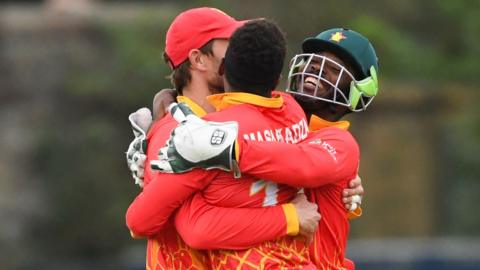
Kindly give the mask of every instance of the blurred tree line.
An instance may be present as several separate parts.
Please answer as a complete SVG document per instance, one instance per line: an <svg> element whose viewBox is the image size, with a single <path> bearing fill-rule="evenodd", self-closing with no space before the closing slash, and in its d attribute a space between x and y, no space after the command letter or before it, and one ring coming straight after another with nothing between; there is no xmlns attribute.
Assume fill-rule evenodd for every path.
<svg viewBox="0 0 480 270"><path fill-rule="evenodd" d="M361 171L367 188L365 217L354 223L352 237L431 236L454 235L479 236L480 216L471 213L480 202L477 194L479 190L480 116L475 101L480 97L474 86L480 82L480 46L480 6L477 0L449 1L382 1L378 0L366 1L343 0L339 1L252 1L112 1L95 1L97 12L81 18L47 18L27 12L39 22L28 27L15 25L22 18L1 21L0 33L3 59L7 60L1 67L4 71L1 96L1 104L31 104L25 130L34 140L27 159L25 173L37 181L35 186L43 201L41 212L26 219L28 224L20 239L28 243L29 260L19 263L21 255L15 250L5 250L2 260L13 266L28 266L32 262L47 265L55 258L87 258L94 261L109 258L119 259L127 247L134 245L124 224L124 212L139 190L130 178L124 157L124 152L132 136L127 119L128 114L141 106L149 106L156 91L171 85L165 77L170 73L161 57L164 46L164 36L170 22L181 10L198 6L215 6L239 19L262 17L273 19L286 31L289 44L289 56L299 52L301 41L327 28L341 26L364 33L376 47L380 60L381 92L377 102L366 116L352 117L360 144L365 151ZM408 222L423 218L409 215L391 221L399 227L386 230L368 230L369 226L397 213L385 213L392 209L382 210L381 199L396 198L394 209L416 208L423 198L406 203L404 194L417 188L414 180L400 190L389 189L389 181L401 182L412 174L427 175L426 194L414 193L425 197L431 207L417 213L426 216L430 225L418 231L408 229ZM427 147L424 164L405 170L415 152L403 155L400 144L382 139L382 124L390 129L383 138L401 138L418 142L415 147ZM366 127L379 131L374 142ZM118 261L103 264L106 269L118 267ZM2 15L22 11L4 8ZM389 159L394 153L403 167ZM360 124L371 119L371 126ZM371 206L374 214L367 214Z"/></svg>

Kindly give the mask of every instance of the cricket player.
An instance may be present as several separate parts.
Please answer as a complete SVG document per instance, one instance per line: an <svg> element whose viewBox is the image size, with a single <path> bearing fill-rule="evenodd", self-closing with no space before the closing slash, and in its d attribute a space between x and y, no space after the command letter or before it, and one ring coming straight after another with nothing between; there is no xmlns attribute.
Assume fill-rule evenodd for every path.
<svg viewBox="0 0 480 270"><path fill-rule="evenodd" d="M170 65L175 69L173 80L182 95L178 99L187 102L200 115L205 114L208 108L201 99L203 95L195 93L197 90L204 94L221 91L223 87L219 80L215 80L215 64L219 64L217 59L222 57L222 50L218 50L227 41L228 29L232 29L232 18L215 9L208 8L192 9L180 15L172 25L167 36L167 56L171 54ZM293 208L286 206L281 206L265 208L233 208L203 207L205 217L216 217L218 224L225 223L224 229L231 233L221 233L217 230L213 231L206 228L205 232L212 236L217 241L210 243L218 248L236 248L253 244L248 242L271 239L297 231L302 229L301 209L296 205L295 209L298 217L289 217L288 213L296 212L285 210ZM203 269L201 252L188 248L178 236L170 222L159 234L161 226L157 226L153 229L144 227L140 224L135 224L133 232L137 232L138 235L149 236L147 252L147 268L153 269L174 268L186 267L190 269ZM169 120L164 118L163 122L155 123L148 135L149 144L163 139L155 140L153 134L160 133L168 134L173 126L163 125ZM194 44L183 44L181 32L179 35L179 29L186 29L188 36L200 37L200 40L191 40ZM251 233L248 238L239 238L240 234L235 235L230 232L240 232L257 227L257 235ZM157 175L146 168L145 186ZM288 227L291 222L300 224L300 228L289 232ZM210 61L207 65L198 67L198 59L205 62ZM245 241L235 244L227 242L240 240ZM151 155L156 157L157 150L153 150ZM208 85L208 92L201 86ZM208 80L198 80L203 77L208 77ZM217 21L213 24L217 27L211 27L212 21ZM144 132L145 128L137 130ZM244 214L248 218L241 218ZM199 69L203 72L198 75ZM206 30L207 25L210 30ZM254 238L258 235L258 239Z"/></svg>
<svg viewBox="0 0 480 270"><path fill-rule="evenodd" d="M264 179L271 179L277 182L294 186L307 187L305 191L310 201L317 202L322 216L310 250L311 259L319 269L351 269L355 266L344 259L349 226L346 212L340 202L341 192L353 175L357 174L359 159L359 149L354 139L348 131L349 123L345 121L337 121L350 111L364 111L378 91L377 71L378 67L377 58L373 47L368 40L360 34L351 30L338 28L325 31L317 36L306 40L303 44L304 53L296 56L292 59L289 77L289 91L293 93L306 112L311 115L310 126L313 131L305 141L297 145L286 144L273 134L263 133L238 134L236 140L224 140L224 147L207 143L213 133L225 132L236 133L229 123L224 130L219 123L210 124L194 117L184 121L172 134L169 145L161 150L162 169L171 172L183 172L191 167L236 169L244 173ZM177 225L183 238L193 229L187 220L184 227ZM231 165L239 162L239 169Z"/></svg>

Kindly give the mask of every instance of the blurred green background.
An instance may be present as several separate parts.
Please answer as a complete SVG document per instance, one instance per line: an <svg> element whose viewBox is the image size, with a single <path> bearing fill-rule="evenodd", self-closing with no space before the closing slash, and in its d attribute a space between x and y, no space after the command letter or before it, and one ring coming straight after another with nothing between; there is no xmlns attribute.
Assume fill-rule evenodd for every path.
<svg viewBox="0 0 480 270"><path fill-rule="evenodd" d="M361 174L366 191L363 217L352 222L349 256L358 261L357 269L478 269L480 254L480 215L477 207L480 203L480 114L478 85L480 80L480 2L476 0L397 0L385 1L325 0L165 1L140 1L39 0L35 1L0 1L0 146L3 151L0 160L0 269L139 269L143 268L145 242L132 240L125 225L124 212L139 191L128 174L124 154L132 135L127 118L129 113L142 106L149 106L156 91L171 85L165 77L170 73L161 58L167 26L179 12L191 7L210 6L219 8L238 19L264 17L275 20L287 34L290 57L299 52L301 41L331 27L351 28L368 36L376 48L380 61L380 93L367 112L350 116L353 132L362 148ZM457 268L448 267L449 261L455 261Z"/></svg>

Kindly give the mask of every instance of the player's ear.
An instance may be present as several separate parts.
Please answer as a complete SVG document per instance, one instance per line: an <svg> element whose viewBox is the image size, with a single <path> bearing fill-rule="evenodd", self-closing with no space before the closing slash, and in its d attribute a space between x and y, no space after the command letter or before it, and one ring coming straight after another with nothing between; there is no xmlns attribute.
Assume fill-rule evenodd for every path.
<svg viewBox="0 0 480 270"><path fill-rule="evenodd" d="M225 62L225 58L222 58L221 62L219 66L218 74L221 76L223 76L225 72L224 64Z"/></svg>
<svg viewBox="0 0 480 270"><path fill-rule="evenodd" d="M202 54L200 50L196 49L191 49L188 55L188 58L190 62L192 68L204 71L205 69L206 71L205 63L204 54Z"/></svg>

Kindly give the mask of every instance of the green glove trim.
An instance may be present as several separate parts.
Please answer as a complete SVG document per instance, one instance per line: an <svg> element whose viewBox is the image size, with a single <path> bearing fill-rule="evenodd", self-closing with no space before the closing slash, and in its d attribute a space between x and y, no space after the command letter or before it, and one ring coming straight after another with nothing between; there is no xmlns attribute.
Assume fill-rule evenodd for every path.
<svg viewBox="0 0 480 270"><path fill-rule="evenodd" d="M227 158L232 155L231 151L233 147L227 148L217 156L213 158L194 163L183 158L178 152L173 144L169 140L168 145L167 156L170 157L168 161L169 164L173 173L180 173L187 172L195 168L202 168L207 170L214 169L220 169L226 171L231 171L233 170L235 178L240 178L240 173L238 163L234 160ZM151 168L155 170L163 170L155 164L151 162Z"/></svg>

